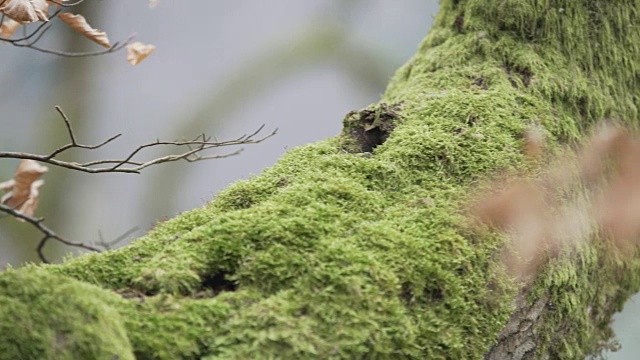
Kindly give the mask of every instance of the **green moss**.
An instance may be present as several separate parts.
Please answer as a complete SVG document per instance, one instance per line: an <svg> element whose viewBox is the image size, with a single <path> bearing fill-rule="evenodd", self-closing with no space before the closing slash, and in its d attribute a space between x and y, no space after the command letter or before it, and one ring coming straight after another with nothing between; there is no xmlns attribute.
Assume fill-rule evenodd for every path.
<svg viewBox="0 0 640 360"><path fill-rule="evenodd" d="M32 355L43 358L66 354L105 356L116 353L143 359L207 358L212 359L268 358L482 358L510 316L515 288L494 256L504 244L500 235L470 231L459 211L475 181L497 170L523 170L522 134L530 125L542 126L549 134L553 145L580 139L585 128L607 116L637 124L640 38L637 25L640 5L623 1L571 0L550 2L533 0L453 0L443 1L435 26L414 57L393 78L382 102L403 105L394 112L394 129L368 156L344 150L355 148L348 128L342 136L289 151L274 167L251 179L231 185L210 204L163 223L126 248L67 260L64 264L0 273L0 324L37 321L39 332L0 331L0 347L9 356ZM560 358L578 358L592 352L610 337L609 318L640 285L638 260L617 257L597 242L554 261L541 273L531 294L548 294L555 310L549 312L540 349ZM59 329L65 329L74 340L61 350L50 338ZM374 114L386 109L384 104L366 109ZM79 322L77 314L91 314L91 321ZM97 332L106 336L90 343ZM114 289L128 300L119 299Z"/></svg>
<svg viewBox="0 0 640 360"><path fill-rule="evenodd" d="M119 311L123 302L117 295L106 292L102 289L65 277L54 275L37 268L28 268L20 270L8 270L3 272L0 277L0 358L5 359L134 359L123 318Z"/></svg>

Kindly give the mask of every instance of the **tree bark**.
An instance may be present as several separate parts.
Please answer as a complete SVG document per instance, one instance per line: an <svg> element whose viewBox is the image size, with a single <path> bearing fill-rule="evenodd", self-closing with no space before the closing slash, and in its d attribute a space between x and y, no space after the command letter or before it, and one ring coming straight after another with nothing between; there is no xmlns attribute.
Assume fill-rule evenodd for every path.
<svg viewBox="0 0 640 360"><path fill-rule="evenodd" d="M412 59L396 73L380 103L346 115L341 136L291 150L273 167L253 179L233 184L205 207L187 212L160 225L129 246L115 251L86 255L52 266L29 266L0 273L0 358L238 359L359 358L479 359L582 358L606 348L611 339L610 318L640 286L638 258L621 258L594 242L549 261L526 287L515 282L505 271L498 254L506 242L500 234L472 229L459 209L469 200L469 190L476 181L498 170L523 169L522 139L526 128L539 125L556 144L579 140L587 126L608 117L636 125L638 119L640 66L639 2L624 0L444 0L434 27Z"/></svg>

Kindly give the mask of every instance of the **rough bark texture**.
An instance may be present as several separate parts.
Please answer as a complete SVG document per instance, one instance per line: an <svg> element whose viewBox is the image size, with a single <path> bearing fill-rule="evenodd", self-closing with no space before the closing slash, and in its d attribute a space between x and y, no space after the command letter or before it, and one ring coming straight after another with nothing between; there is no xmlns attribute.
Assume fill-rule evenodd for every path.
<svg viewBox="0 0 640 360"><path fill-rule="evenodd" d="M290 151L272 168L250 180L233 184L208 205L159 225L147 235L124 249L75 258L55 266L30 266L0 273L0 357L10 359L136 358L141 359L396 358L546 358L579 359L599 351L611 339L610 317L640 285L638 258L619 258L601 242L588 243L547 263L532 284L521 290L506 274L496 255L505 243L501 235L469 228L458 209L467 200L471 183L497 170L515 170L523 167L522 134L530 125L539 125L556 144L580 139L584 128L603 118L615 118L637 125L640 84L640 2L628 0L443 0L436 24L415 55L394 77L380 104L346 116L343 135Z"/></svg>

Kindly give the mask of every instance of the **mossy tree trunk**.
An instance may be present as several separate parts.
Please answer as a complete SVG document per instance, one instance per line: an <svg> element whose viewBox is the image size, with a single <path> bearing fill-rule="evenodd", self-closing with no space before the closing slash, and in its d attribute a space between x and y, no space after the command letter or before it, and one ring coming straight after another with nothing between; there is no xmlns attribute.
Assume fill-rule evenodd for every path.
<svg viewBox="0 0 640 360"><path fill-rule="evenodd" d="M238 359L357 358L579 358L598 352L611 337L610 317L640 285L637 259L616 259L594 244L547 263L534 282L522 290L505 273L496 255L505 244L501 235L470 230L459 210L473 182L494 171L522 168L522 134L532 124L544 128L553 144L580 139L585 128L602 118L615 118L637 124L640 89L640 2L628 0L443 0L436 24L415 55L394 77L380 104L346 116L343 135L292 150L273 167L257 177L231 185L211 203L162 224L124 249L74 258L56 266L30 266L0 273L0 358Z"/></svg>

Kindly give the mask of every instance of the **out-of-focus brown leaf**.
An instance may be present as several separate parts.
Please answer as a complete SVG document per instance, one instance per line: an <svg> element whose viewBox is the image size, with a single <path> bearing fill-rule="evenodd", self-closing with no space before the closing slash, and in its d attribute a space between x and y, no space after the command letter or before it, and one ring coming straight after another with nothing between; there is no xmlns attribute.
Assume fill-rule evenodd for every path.
<svg viewBox="0 0 640 360"><path fill-rule="evenodd" d="M0 199L1 203L25 214L29 216L33 215L37 206L39 193L39 187L44 184L44 180L38 178L48 171L47 167L39 164L35 161L31 160L21 160L17 168L13 179L0 183L0 189L9 192Z"/></svg>
<svg viewBox="0 0 640 360"><path fill-rule="evenodd" d="M154 8L158 5L159 1L160 0L149 0L149 6L150 8Z"/></svg>
<svg viewBox="0 0 640 360"><path fill-rule="evenodd" d="M508 184L496 182L490 186L491 191L482 195L472 208L472 214L482 222L505 232L511 241L504 253L503 260L507 267L519 280L526 281L533 278L539 268L548 258L557 256L562 248L574 246L603 237L623 253L630 253L640 242L640 138L620 127L605 125L598 128L581 150L576 153L565 153L550 164L546 164L541 175L529 180L513 180ZM532 148L526 139L524 146L525 153ZM536 154L543 144L538 144L533 147Z"/></svg>
<svg viewBox="0 0 640 360"><path fill-rule="evenodd" d="M18 22L12 19L8 18L3 21L1 26L0 27L0 37L6 38L10 38L12 35L18 28L21 24Z"/></svg>
<svg viewBox="0 0 640 360"><path fill-rule="evenodd" d="M49 5L46 0L6 0L0 8L0 11L10 18L22 23L29 23L37 21L48 21L48 11Z"/></svg>
<svg viewBox="0 0 640 360"><path fill-rule="evenodd" d="M542 154L544 150L545 144L545 136L541 129L537 127L532 127L525 132L524 137L525 142L524 145L524 153L528 158L533 159L539 159Z"/></svg>
<svg viewBox="0 0 640 360"><path fill-rule="evenodd" d="M81 15L74 14L68 13L61 13L58 17L65 23L73 29L77 31L89 39L93 41L106 48L110 48L111 46L106 33L91 27L87 22L85 18Z"/></svg>
<svg viewBox="0 0 640 360"><path fill-rule="evenodd" d="M127 60L130 64L135 65L139 63L151 54L157 48L153 45L149 44L145 44L141 42L135 42L127 45Z"/></svg>
<svg viewBox="0 0 640 360"><path fill-rule="evenodd" d="M635 141L627 141L621 144L616 144L619 148L614 159L616 163L617 171L606 188L601 191L595 204L596 217L601 224L603 232L615 242L617 246L625 250L632 245L636 245L640 236L640 141L636 138Z"/></svg>
<svg viewBox="0 0 640 360"><path fill-rule="evenodd" d="M545 196L534 183L526 181L520 181L509 185L503 190L496 193L486 194L478 201L473 209L473 213L483 222L507 233L512 241L503 254L503 260L509 271L518 276L520 280L524 280L535 272L545 257L543 253L546 249L556 250L549 240L548 215L545 210L549 207L544 200Z"/></svg>
<svg viewBox="0 0 640 360"><path fill-rule="evenodd" d="M610 124L606 124L598 127L580 153L579 165L582 170L582 177L587 181L593 181L599 175L605 171L606 161L619 156L624 149L630 145L631 139L630 134L622 128Z"/></svg>

